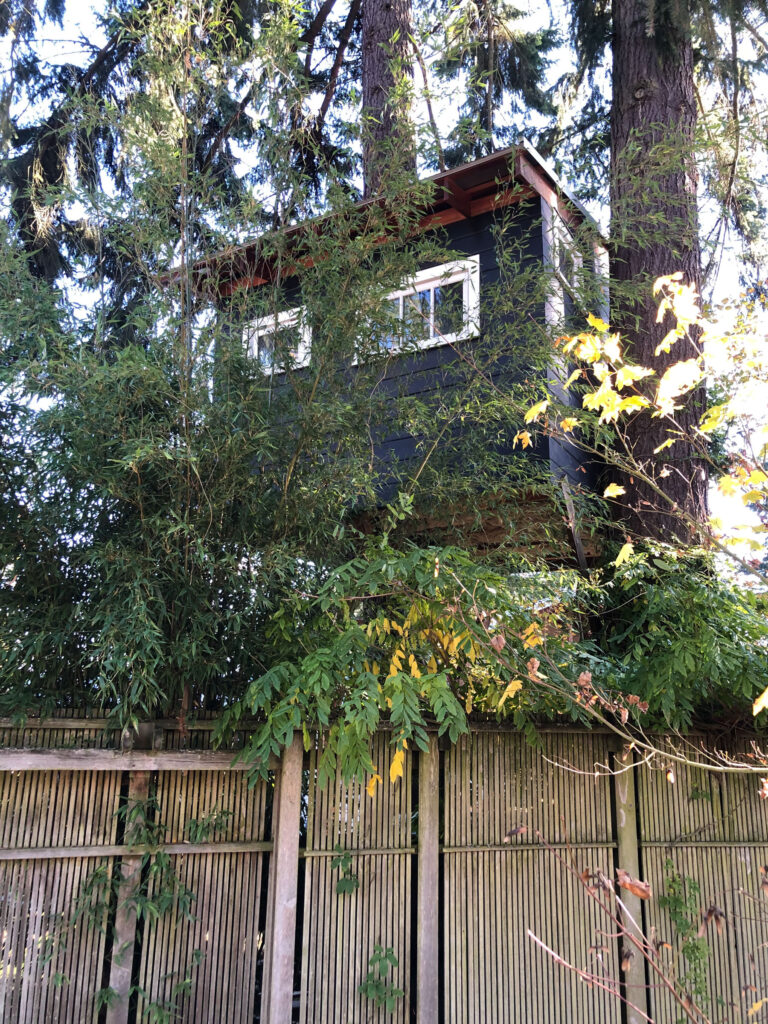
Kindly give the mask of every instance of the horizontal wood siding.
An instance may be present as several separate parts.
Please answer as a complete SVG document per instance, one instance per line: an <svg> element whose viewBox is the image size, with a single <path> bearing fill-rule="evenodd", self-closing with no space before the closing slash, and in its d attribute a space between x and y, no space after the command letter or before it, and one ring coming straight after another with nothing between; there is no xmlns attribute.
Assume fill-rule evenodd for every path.
<svg viewBox="0 0 768 1024"><path fill-rule="evenodd" d="M435 233L456 258L478 255L480 260L481 337L450 345L438 345L382 358L380 379L371 380L371 363L360 369L349 366L338 371L348 377L352 388L361 378L369 385L373 415L368 440L372 455L378 508L391 501L405 480L416 471L428 451L430 455L430 471L440 475L458 468L471 479L478 450L497 457L498 480L509 477L509 460L525 466L538 459L545 473L549 468L550 441L543 437L525 451L514 445L514 437L521 424L491 425L483 434L485 419L480 408L473 415L471 399L463 417L449 425L433 448L434 436L421 436L410 422L417 403L423 407L426 419L442 422L440 410L455 405L465 393L469 397L478 372L473 366L479 365L486 380L502 391L523 383L526 372L512 341L508 355L498 352L488 314L489 291L498 286L501 278L499 243L520 253L524 262L544 265L540 203L532 201L452 222ZM273 415L281 430L291 430L294 396L282 373L271 379ZM288 306L300 304L302 298L295 278L285 282L285 302ZM382 415L381 403L391 403L392 416ZM428 475L422 481L424 491L429 491ZM329 451L333 451L334 439L329 437ZM496 234L504 226L502 242ZM543 323L544 308L537 312Z"/></svg>
<svg viewBox="0 0 768 1024"><path fill-rule="evenodd" d="M500 282L500 270L495 231L506 221L502 213L491 213L453 223L444 228L447 246L459 256L480 256L480 282L481 338L452 345L438 345L390 359L380 382L374 391L393 399L419 401L436 410L455 401L466 389L475 372L471 367L476 360L482 365L489 329L487 306L489 290ZM398 488L400 479L417 466L427 451L426 439L410 433L405 425L405 417L400 417L398 429L394 432L383 424L373 432L373 451L382 476L377 489L382 502L390 500ZM541 221L538 205L531 203L515 207L514 217L507 222L505 239L511 244L519 245L527 260L542 261ZM459 422L446 435L432 458L438 464L444 451L449 463L458 465L465 470L472 463L472 453L462 441L473 437L472 447L476 449L478 424L472 423L473 434ZM509 358L499 354L487 367L488 376L501 391L524 378L516 353L510 352ZM519 458L522 450L513 448L514 430L507 434L490 436L483 447L503 458ZM548 458L548 443L544 440L539 448L527 451L523 458ZM387 466L397 467L396 472L389 473ZM468 411L465 424L472 418Z"/></svg>

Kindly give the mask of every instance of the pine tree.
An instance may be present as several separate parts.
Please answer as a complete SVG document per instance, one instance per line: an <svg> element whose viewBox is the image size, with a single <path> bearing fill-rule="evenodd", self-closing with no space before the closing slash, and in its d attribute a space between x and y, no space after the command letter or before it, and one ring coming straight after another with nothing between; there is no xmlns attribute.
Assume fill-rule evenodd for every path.
<svg viewBox="0 0 768 1024"><path fill-rule="evenodd" d="M611 133L611 225L610 272L612 295L612 321L622 332L635 360L656 370L659 379L670 365L696 356L695 342L683 339L667 353L657 351L671 325L658 321L651 287L656 278L678 272L701 293L701 260L698 231L695 156L696 101L694 87L692 30L685 3L676 4L675 16L659 9L651 26L646 0L616 0L613 10ZM656 454L669 438L669 425L640 414L625 428L633 459L647 469L664 496L634 478L624 480L632 530L658 539L690 538L707 516L707 467L694 458L694 448L683 438ZM701 394L690 396L676 416L682 434L689 436L703 410Z"/></svg>
<svg viewBox="0 0 768 1024"><path fill-rule="evenodd" d="M377 194L393 163L414 167L414 141L409 120L410 94L410 63L412 24L411 0L362 0L362 132L364 197Z"/></svg>
<svg viewBox="0 0 768 1024"><path fill-rule="evenodd" d="M716 66L722 88L733 97L732 111L738 112L738 97L747 80L741 76L737 42L739 34L754 30L749 19L756 10L765 14L768 4L678 0L613 0L610 10L605 1L573 0L573 42L579 54L582 75L595 68L609 42L612 60L612 93L610 101L610 181L611 227L610 268L612 319L630 343L632 358L662 374L672 365L695 355L695 342L687 341L659 353L658 348L670 325L657 321L651 286L656 277L678 272L701 294L702 270L697 214L696 133L701 101L696 85L697 61L702 73L712 75ZM681 438L662 452L657 450L669 437L657 421L639 414L627 427L627 441L633 458L654 478L655 487L644 486L635 476L625 478L627 523L636 533L661 539L694 539L706 516L708 476L691 445ZM703 395L694 391L677 414L681 435L690 435L701 412ZM730 54L722 47L723 25L731 39ZM726 212L734 212L730 188Z"/></svg>

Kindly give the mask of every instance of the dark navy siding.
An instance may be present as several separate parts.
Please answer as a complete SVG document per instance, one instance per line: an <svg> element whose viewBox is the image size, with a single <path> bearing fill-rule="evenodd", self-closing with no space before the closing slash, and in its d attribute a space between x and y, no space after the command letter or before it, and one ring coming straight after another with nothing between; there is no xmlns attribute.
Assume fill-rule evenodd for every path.
<svg viewBox="0 0 768 1024"><path fill-rule="evenodd" d="M434 346L389 357L382 378L373 386L372 403L378 405L382 398L398 402L401 415L371 425L371 441L379 476L377 492L381 505L393 499L400 485L419 465L432 439L414 435L402 426L404 404L411 400L436 408L454 390L464 391L471 374L463 357L474 347L480 352L487 327L484 299L501 278L497 231L503 225L503 241L534 265L543 265L544 253L540 204L537 200L455 222L437 229L439 242L457 259L478 255L480 260L480 337L456 344ZM484 454L496 454L502 478L510 459L535 460L555 474L564 472L575 482L579 467L573 450L566 450L543 437L525 451L513 445L514 433L522 424L510 424L501 432L489 429L483 442ZM477 421L469 434L458 421L446 434L433 459L450 473L452 467L465 477L478 462L478 429L482 435L483 425ZM495 357L489 372L499 389L518 382L525 373L512 350L507 357ZM285 287L286 308L302 304L297 282L288 280ZM360 371L354 367L347 368L351 386ZM276 375L272 384L277 395L281 389L281 375ZM370 384L370 365L363 370ZM544 308L537 311L543 323ZM421 480L428 486L428 474Z"/></svg>
<svg viewBox="0 0 768 1024"><path fill-rule="evenodd" d="M411 398L436 406L449 390L464 388L470 372L461 354L483 343L482 334L487 328L484 311L484 297L500 280L497 229L504 225L503 239L527 259L540 264L544 261L540 207L537 201L522 207L518 206L452 223L440 229L442 238L457 257L480 255L480 283L481 337L454 345L440 345L410 352L390 360L385 376L376 391L402 399ZM418 466L426 451L425 439L408 433L402 429L387 429L383 426L374 433L374 453L380 465L381 475L378 491L383 502L391 500L398 488L398 481ZM510 429L504 436L486 441L503 468L505 459L531 458L545 460L549 457L548 441L544 439L533 449L513 448L514 431ZM476 432L467 435L467 444L463 447L461 426L457 426L448 433L443 447L451 452L446 456L448 464L459 463L455 468L465 476L476 461L476 453L470 449L476 442ZM520 381L521 370L513 352L508 357L495 359L490 375L499 388ZM434 458L441 459L439 450Z"/></svg>

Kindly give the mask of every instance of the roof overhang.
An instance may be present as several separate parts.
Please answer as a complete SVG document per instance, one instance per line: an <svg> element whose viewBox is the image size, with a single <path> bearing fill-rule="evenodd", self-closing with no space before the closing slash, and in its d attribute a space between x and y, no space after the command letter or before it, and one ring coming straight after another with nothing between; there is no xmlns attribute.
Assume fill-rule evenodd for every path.
<svg viewBox="0 0 768 1024"><path fill-rule="evenodd" d="M423 180L434 185L433 196L418 221L418 231L475 217L492 210L537 197L544 199L567 222L579 223L588 222L598 231L595 221L565 187L553 170L529 143L524 142L434 175ZM195 264L195 280L197 289L223 297L243 288L260 286L274 279L276 271L273 260L264 252L263 235L250 241L222 251ZM320 229L325 218L334 214L328 214L285 228L281 232L284 239L314 229ZM358 204L359 210L382 201L373 197Z"/></svg>

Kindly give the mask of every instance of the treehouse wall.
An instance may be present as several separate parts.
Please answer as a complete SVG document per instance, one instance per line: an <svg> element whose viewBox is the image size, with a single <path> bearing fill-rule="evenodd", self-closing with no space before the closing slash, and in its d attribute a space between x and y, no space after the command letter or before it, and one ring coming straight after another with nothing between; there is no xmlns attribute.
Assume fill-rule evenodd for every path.
<svg viewBox="0 0 768 1024"><path fill-rule="evenodd" d="M488 360L488 382L503 391L525 379L526 367L521 364L512 339L504 352L494 339L494 332L504 329L499 316L489 315L488 302L500 286L504 257L499 248L505 246L519 255L521 268L543 264L542 218L539 203L533 201L516 205L511 216L508 208L449 224L442 228L449 248L460 256L480 256L480 336L450 345L438 345L390 359L379 389L394 398L405 396L436 408L453 402L464 393L475 372L474 365ZM450 429L433 457L436 472L471 472L479 439L500 461L500 477L503 473L501 460L520 458L521 450L513 448L513 437L521 423L500 433L494 428L482 438L482 413L478 417L469 415ZM384 501L390 500L397 488L397 478L410 467L417 467L425 453L425 439L400 426L395 432L382 428L374 440L374 452L380 466L391 467L391 476L382 468L381 496ZM546 459L549 455L548 442L543 440L524 454L523 459ZM544 311L542 303L536 308L543 321Z"/></svg>
<svg viewBox="0 0 768 1024"><path fill-rule="evenodd" d="M455 488L454 498L441 504L439 519L446 540L466 539L479 546L494 546L510 532L520 533L522 546L559 558L570 556L570 543L555 512L533 497L533 483L565 477L582 486L589 479L575 451L539 434L527 449L514 442L528 404L536 400L536 384L546 378L545 364L550 340L543 328L550 314L544 295L549 275L546 205L536 196L466 218L454 218L436 228L433 234L456 262L468 257L479 260L479 331L445 344L434 338L428 344L366 360L363 366L349 364L329 373L328 390L339 387L333 373L342 373L351 390L363 384L371 409L359 441L370 458L376 496L374 508L365 502L355 509L364 526L417 475L416 503L422 525L435 516L434 494ZM312 377L313 367L310 355L305 366L284 374L271 369L266 375L271 398L270 414L279 428L291 430L294 376ZM287 279L283 291L284 309L300 308L302 300L298 279ZM499 411L498 395L518 395L516 410ZM472 523L464 522L466 511L483 493L486 497ZM347 458L335 451L336 438L329 434L326 461ZM538 345L538 369L529 359ZM435 262L422 264L422 272L441 265Z"/></svg>

